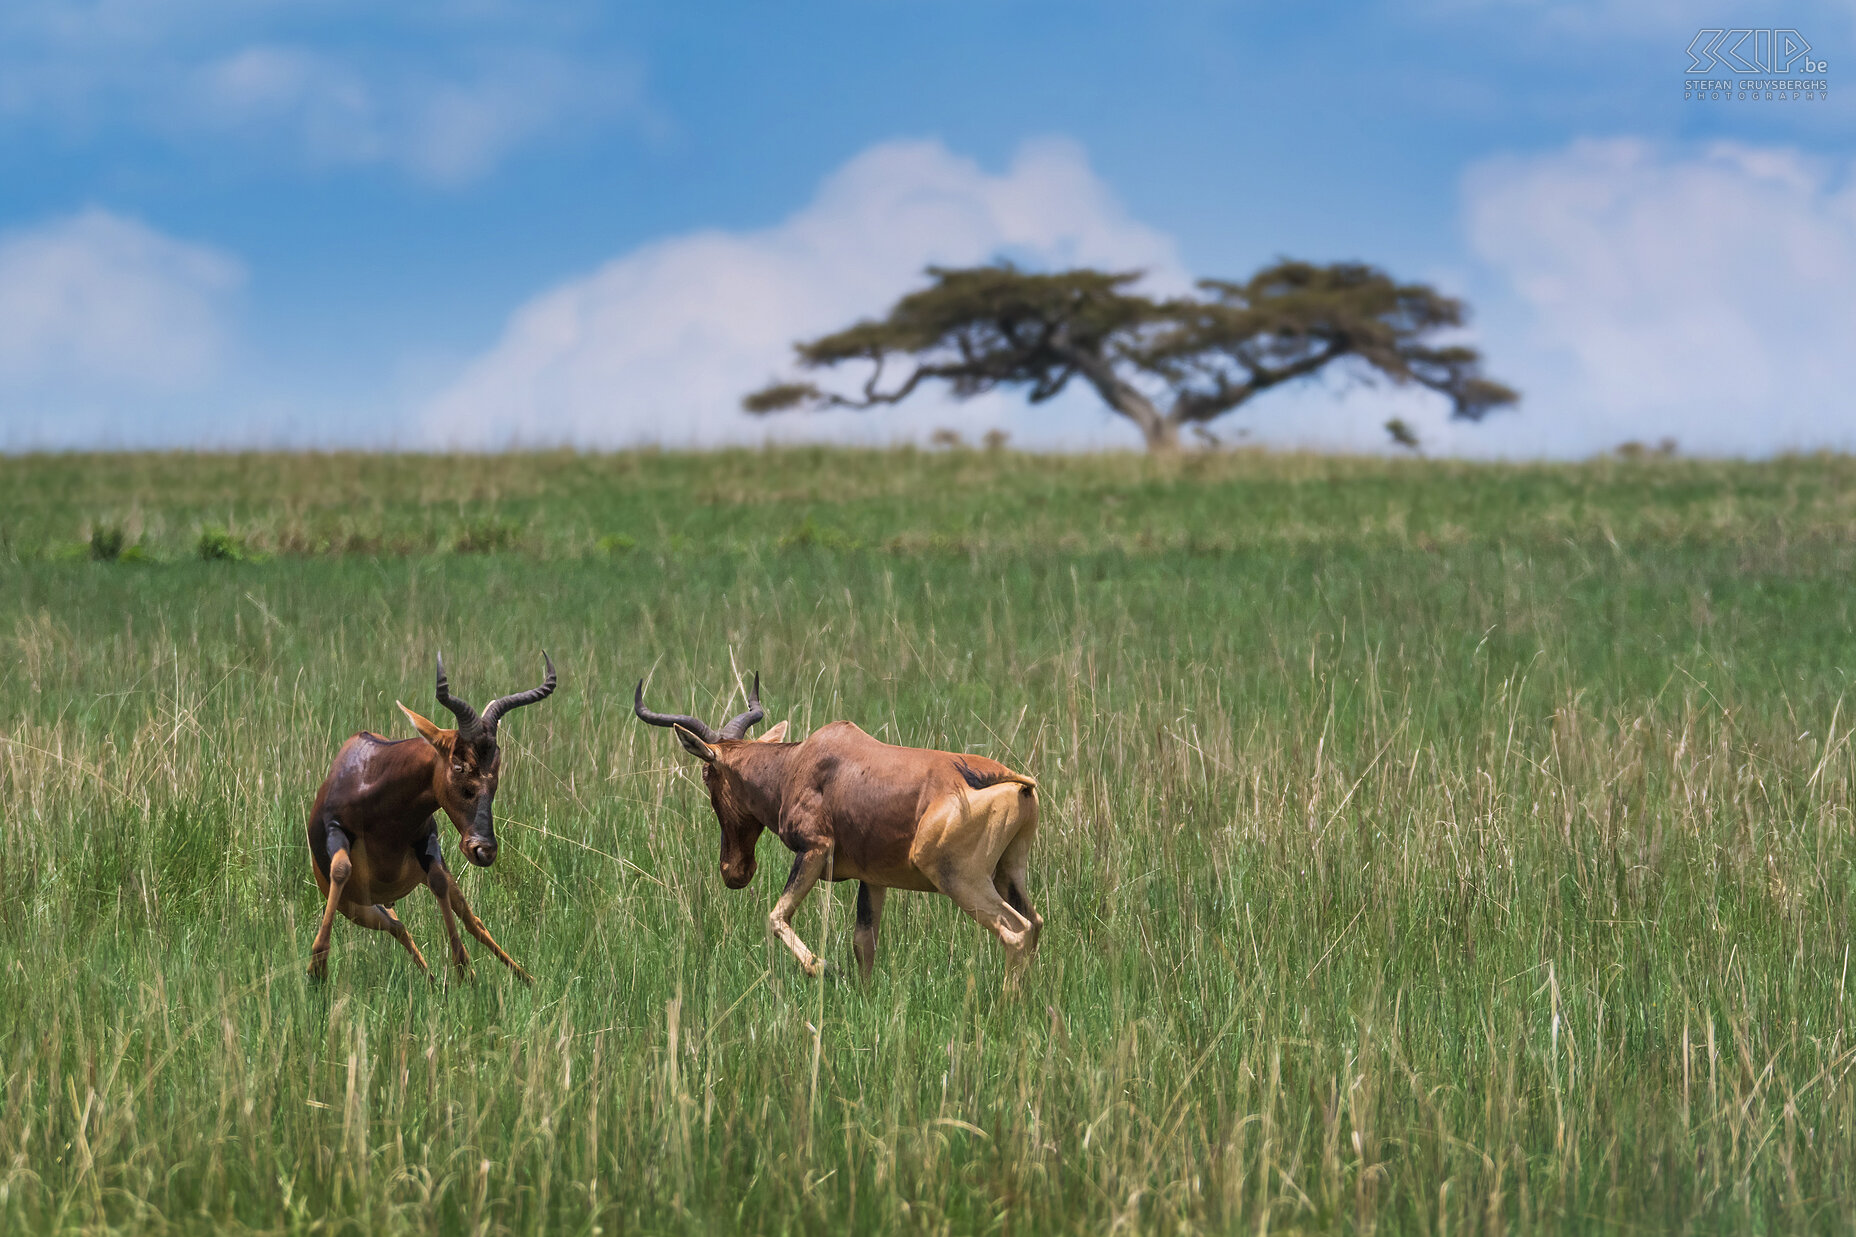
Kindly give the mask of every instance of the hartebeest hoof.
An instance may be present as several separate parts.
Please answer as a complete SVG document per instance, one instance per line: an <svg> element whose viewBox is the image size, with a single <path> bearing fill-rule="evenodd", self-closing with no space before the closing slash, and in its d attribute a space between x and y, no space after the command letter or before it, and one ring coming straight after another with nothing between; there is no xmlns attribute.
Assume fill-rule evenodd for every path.
<svg viewBox="0 0 1856 1237"><path fill-rule="evenodd" d="M833 970L827 960L814 956L808 959L802 958L796 959L804 973L811 978L823 978L829 970Z"/></svg>

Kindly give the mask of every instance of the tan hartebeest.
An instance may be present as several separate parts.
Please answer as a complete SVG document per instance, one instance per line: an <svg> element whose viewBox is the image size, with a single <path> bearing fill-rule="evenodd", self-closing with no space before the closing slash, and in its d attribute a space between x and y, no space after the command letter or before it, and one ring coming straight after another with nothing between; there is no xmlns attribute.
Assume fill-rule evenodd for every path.
<svg viewBox="0 0 1856 1237"><path fill-rule="evenodd" d="M755 846L763 830L772 829L796 856L782 893L769 918L769 930L788 947L808 974L819 975L824 966L793 930L790 919L817 880L859 880L853 948L862 975L871 974L885 894L889 888L943 892L1005 945L1014 975L1035 951L1043 921L1030 902L1026 880L1029 850L1037 828L1037 782L986 757L884 744L847 721L832 722L801 743L786 743L784 720L756 741L743 737L762 717L757 674L747 710L716 731L693 716L654 713L644 707L641 680L634 700L637 717L652 725L673 727L683 748L703 763L703 778L721 829L721 873L729 888L745 887L756 871Z"/></svg>
<svg viewBox="0 0 1856 1237"><path fill-rule="evenodd" d="M368 731L355 734L343 745L316 797L306 830L313 871L327 901L313 945L309 974L320 979L325 973L333 920L338 911L356 924L392 935L429 974L425 960L392 906L423 883L437 899L458 971L468 971L468 958L458 933L456 918L526 983L531 977L497 944L468 905L443 858L434 814L442 809L459 831L461 849L471 864L488 868L498 854L491 810L502 763L496 733L502 715L548 696L556 686L555 670L544 651L545 680L540 687L494 700L479 714L467 703L450 694L441 654L437 660L436 700L456 716L456 729L443 729L399 703L420 737L392 742Z"/></svg>

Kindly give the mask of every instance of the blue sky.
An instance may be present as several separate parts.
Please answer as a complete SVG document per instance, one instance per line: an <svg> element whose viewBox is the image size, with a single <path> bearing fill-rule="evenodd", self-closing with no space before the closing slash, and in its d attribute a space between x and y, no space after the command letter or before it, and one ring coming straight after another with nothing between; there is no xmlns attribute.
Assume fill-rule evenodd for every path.
<svg viewBox="0 0 1856 1237"><path fill-rule="evenodd" d="M1259 402L1218 429L1226 439L1378 450L1387 415L1413 419L1436 451L1572 456L1665 435L1707 453L1856 446L1856 186L1856 116L1842 87L1855 20L1846 5L1421 0L1406 4L876 3L627 7L543 0L383 5L337 0L103 0L66 4L11 0L0 12L0 448L166 445L452 446L752 442L771 436L885 441L1001 426L1026 446L1128 446L1139 440L1080 394L1038 411L1004 396L957 407L932 397L894 414L752 420L734 410L739 392L781 372L788 341L882 309L929 260L1144 266L1160 288L1203 275L1240 276L1275 256L1367 260L1467 296L1491 371L1526 392L1522 409L1479 426L1451 425L1428 398L1336 381ZM1702 26L1796 29L1833 86L1827 100L1685 102L1686 50Z"/></svg>

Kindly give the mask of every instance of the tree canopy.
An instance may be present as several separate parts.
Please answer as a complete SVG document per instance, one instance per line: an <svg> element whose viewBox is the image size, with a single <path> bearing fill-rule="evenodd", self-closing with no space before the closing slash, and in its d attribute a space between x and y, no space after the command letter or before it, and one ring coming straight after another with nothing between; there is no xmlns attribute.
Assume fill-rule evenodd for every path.
<svg viewBox="0 0 1856 1237"><path fill-rule="evenodd" d="M961 399L1002 387L1024 387L1033 404L1051 399L1079 379L1139 428L1150 450L1177 449L1182 427L1207 425L1267 391L1341 363L1358 377L1426 387L1450 399L1453 417L1475 420L1518 399L1516 391L1482 376L1476 349L1440 340L1467 320L1464 304L1423 284L1399 284L1375 267L1357 263L1318 265L1285 259L1242 281L1202 279L1194 296L1157 299L1135 290L1142 273L1077 269L1055 273L1026 272L1009 263L966 268L928 268L929 286L903 296L886 315L795 346L800 367L816 371L858 361L868 366L862 385L847 393L826 390L811 381L779 381L745 397L743 407L758 414L805 407L872 408L900 403L924 383L941 380Z"/></svg>

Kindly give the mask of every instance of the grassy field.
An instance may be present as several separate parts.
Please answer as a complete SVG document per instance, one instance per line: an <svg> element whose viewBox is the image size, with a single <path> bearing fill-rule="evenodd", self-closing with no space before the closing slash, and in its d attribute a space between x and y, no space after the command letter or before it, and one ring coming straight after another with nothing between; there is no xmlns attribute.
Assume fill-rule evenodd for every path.
<svg viewBox="0 0 1856 1237"><path fill-rule="evenodd" d="M1851 798L1856 461L1827 457L1741 465L1654 459L1521 468L1235 454L1183 458L795 452L481 458L123 456L0 458L0 1232L789 1233L1850 1231L1856 1177L1856 1011L1847 999L1856 874ZM750 890L721 886L713 814L672 739L630 718L630 684L649 673L656 706L722 715L757 667L770 713L802 734L841 716L891 740L991 753L1045 785L1032 888L1048 927L1023 988L1007 991L1001 950L944 898L892 897L873 983L807 979L763 930L786 865L772 837ZM532 684L545 645L562 671L560 692L506 724L498 865L460 877L485 923L538 980L524 989L479 948L473 981L427 985L392 941L338 921L328 984L303 976L319 905L302 838L309 801L342 737L361 728L409 734L392 702L430 707L433 651L474 701ZM821 954L849 961L851 889L816 892L795 924ZM399 907L430 957L441 956L437 911L424 895Z"/></svg>

